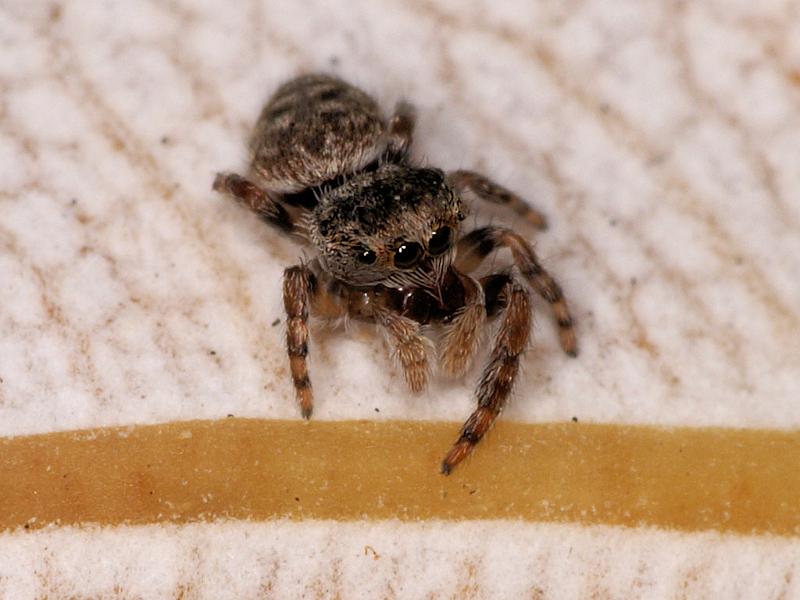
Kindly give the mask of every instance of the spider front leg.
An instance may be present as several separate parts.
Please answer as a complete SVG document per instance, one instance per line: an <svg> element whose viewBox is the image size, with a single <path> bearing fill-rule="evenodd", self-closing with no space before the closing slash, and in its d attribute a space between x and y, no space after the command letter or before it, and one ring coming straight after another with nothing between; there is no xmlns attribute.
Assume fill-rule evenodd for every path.
<svg viewBox="0 0 800 600"><path fill-rule="evenodd" d="M217 173L212 187L215 191L229 195L239 203L255 213L266 223L288 234L300 234L294 220L284 206L270 197L264 190L250 180L235 173Z"/></svg>
<svg viewBox="0 0 800 600"><path fill-rule="evenodd" d="M519 368L519 358L525 349L529 336L531 324L531 308L528 291L509 278L503 289L502 294L505 305L502 322L496 337L490 360L483 373L476 391L478 407L466 421L457 440L443 461L441 468L442 473L446 475L468 455L491 427L503 408L512 389Z"/></svg>
<svg viewBox="0 0 800 600"><path fill-rule="evenodd" d="M549 303L555 316L559 331L559 337L562 348L567 354L573 357L577 356L577 342L572 317L560 286L550 274L541 266L533 249L527 241L512 230L501 227L490 226L474 230L459 240L455 264L456 268L464 272L469 272L477 268L486 257L499 248L506 247L510 249L516 265L519 270L541 297Z"/></svg>
<svg viewBox="0 0 800 600"><path fill-rule="evenodd" d="M470 190L483 200L495 204L505 205L539 229L547 229L547 223L544 215L532 207L519 196L485 176L473 171L459 170L447 174L448 182L458 191Z"/></svg>
<svg viewBox="0 0 800 600"><path fill-rule="evenodd" d="M465 304L455 315L445 331L442 346L440 363L443 371L450 376L462 375L467 371L480 339L486 319L487 313L483 287L470 276L458 273L465 291Z"/></svg>
<svg viewBox="0 0 800 600"><path fill-rule="evenodd" d="M306 265L299 265L288 268L284 273L283 286L283 297L285 310L287 315L286 332L287 351L289 356L291 373L297 398L303 418L309 419L313 410L313 394L307 366L308 342L309 337L308 322L311 312L324 319L337 319L346 315L349 309L347 294L330 276L320 270L320 264L316 260Z"/></svg>
<svg viewBox="0 0 800 600"><path fill-rule="evenodd" d="M313 410L313 394L307 366L308 342L309 334L308 327L309 309L315 284L315 276L308 267L301 265L288 268L284 273L283 288L283 297L284 305L287 316L287 326L286 339L292 377L298 402L300 406L303 418L309 419Z"/></svg>

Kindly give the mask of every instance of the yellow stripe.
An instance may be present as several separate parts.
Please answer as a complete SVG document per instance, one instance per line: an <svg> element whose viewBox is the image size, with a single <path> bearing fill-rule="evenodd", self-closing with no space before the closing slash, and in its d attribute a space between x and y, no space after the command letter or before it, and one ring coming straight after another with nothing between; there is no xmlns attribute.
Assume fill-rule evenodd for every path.
<svg viewBox="0 0 800 600"><path fill-rule="evenodd" d="M184 522L225 517L263 519L286 517L293 519L513 519L652 526L681 529L800 535L800 433L765 430L681 429L579 424L537 425L503 422L449 478L438 474L439 462L456 436L459 427L451 423L409 422L316 422L227 419L0 439L0 528L39 527L47 524Z"/></svg>

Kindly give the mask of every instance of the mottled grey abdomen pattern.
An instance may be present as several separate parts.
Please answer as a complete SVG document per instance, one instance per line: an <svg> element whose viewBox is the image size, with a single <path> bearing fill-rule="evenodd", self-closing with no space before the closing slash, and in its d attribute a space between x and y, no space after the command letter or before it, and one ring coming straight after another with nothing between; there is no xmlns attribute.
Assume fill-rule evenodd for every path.
<svg viewBox="0 0 800 600"><path fill-rule="evenodd" d="M386 122L377 104L361 90L337 78L320 73L298 77L281 86L264 107L257 123L250 146L252 154L252 170L267 189L282 192L294 192L319 185L343 174L356 172L378 157L386 145Z"/></svg>

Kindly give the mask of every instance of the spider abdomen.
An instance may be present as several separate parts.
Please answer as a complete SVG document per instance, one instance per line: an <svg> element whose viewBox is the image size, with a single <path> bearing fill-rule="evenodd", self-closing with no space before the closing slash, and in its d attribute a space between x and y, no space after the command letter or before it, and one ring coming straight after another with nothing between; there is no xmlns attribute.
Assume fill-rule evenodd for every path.
<svg viewBox="0 0 800 600"><path fill-rule="evenodd" d="M375 101L361 90L337 78L322 74L310 74L293 79L279 88L263 108L250 143L252 158L252 169L266 189L281 193L294 193L323 184L344 174L356 172L377 159L385 146L386 121Z"/></svg>

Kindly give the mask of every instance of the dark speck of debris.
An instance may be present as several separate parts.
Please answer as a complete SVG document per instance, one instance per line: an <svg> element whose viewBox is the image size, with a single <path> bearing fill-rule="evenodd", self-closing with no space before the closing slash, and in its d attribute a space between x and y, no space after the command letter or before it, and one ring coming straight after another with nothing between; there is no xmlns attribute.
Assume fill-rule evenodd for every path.
<svg viewBox="0 0 800 600"><path fill-rule="evenodd" d="M209 355L214 356L218 355L216 354L218 353L214 350L209 350Z"/></svg>
<svg viewBox="0 0 800 600"><path fill-rule="evenodd" d="M374 410L377 414L378 413L380 412L379 408L375 407ZM0 380L1 383L3 381L1 380Z"/></svg>
<svg viewBox="0 0 800 600"><path fill-rule="evenodd" d="M161 137L160 142L162 145L166 145L170 143L171 139L166 135Z"/></svg>
<svg viewBox="0 0 800 600"><path fill-rule="evenodd" d="M339 65L340 61L339 57L334 55L329 58L329 64L334 67Z"/></svg>
<svg viewBox="0 0 800 600"><path fill-rule="evenodd" d="M294 499L297 503L298 501L299 503L300 499L299 497L295 497Z"/></svg>
<svg viewBox="0 0 800 600"><path fill-rule="evenodd" d="M227 414L227 418L234 418L234 414Z"/></svg>
<svg viewBox="0 0 800 600"><path fill-rule="evenodd" d="M271 324L272 327L274 327L280 324L281 321L280 318L276 318Z"/></svg>
<svg viewBox="0 0 800 600"><path fill-rule="evenodd" d="M633 286L637 285L638 281L636 277L631 277L630 282L631 285Z"/></svg>
<svg viewBox="0 0 800 600"><path fill-rule="evenodd" d="M466 489L469 495L473 495L477 492L477 488L472 487L465 483L463 484L462 485L462 489Z"/></svg>
<svg viewBox="0 0 800 600"><path fill-rule="evenodd" d="M578 422L578 418L575 416L573 416L571 420L576 423Z"/></svg>
<svg viewBox="0 0 800 600"><path fill-rule="evenodd" d="M615 227L617 225L618 221L615 219L611 219L610 218L609 223L612 227Z"/></svg>

